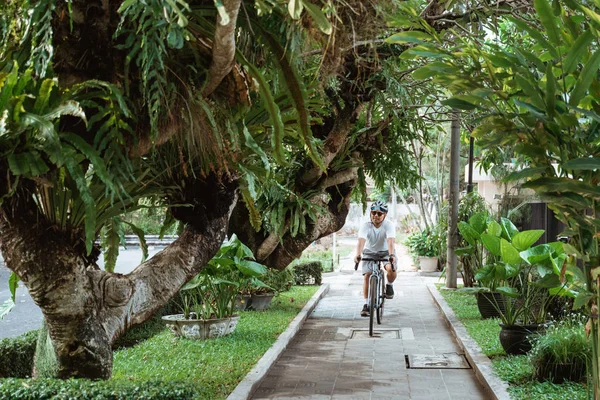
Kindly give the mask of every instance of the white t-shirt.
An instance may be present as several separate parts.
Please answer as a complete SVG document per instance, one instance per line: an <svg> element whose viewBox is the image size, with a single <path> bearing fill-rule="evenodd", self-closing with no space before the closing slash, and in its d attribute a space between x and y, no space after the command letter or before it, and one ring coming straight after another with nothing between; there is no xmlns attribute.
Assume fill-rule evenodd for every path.
<svg viewBox="0 0 600 400"><path fill-rule="evenodd" d="M387 242L387 238L395 238L396 232L394 224L390 221L385 219L379 228L376 228L372 222L368 221L361 224L359 229L358 236L360 238L366 239L365 250L376 252L379 251L388 251Z"/></svg>

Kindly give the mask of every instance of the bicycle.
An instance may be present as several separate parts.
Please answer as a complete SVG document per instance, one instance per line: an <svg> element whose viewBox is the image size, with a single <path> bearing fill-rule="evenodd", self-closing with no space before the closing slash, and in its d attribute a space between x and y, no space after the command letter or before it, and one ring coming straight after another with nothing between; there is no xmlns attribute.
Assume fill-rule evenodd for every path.
<svg viewBox="0 0 600 400"><path fill-rule="evenodd" d="M391 263L393 270L394 270L393 258L383 259L377 258L373 259L369 258L363 258L359 256L358 261L355 265L355 271L357 270L360 262L368 261L377 262L377 267L371 274L369 278L368 294L369 318L369 336L373 336L374 315L377 315L377 324L381 324L383 317L383 310L386 297L385 294L385 285L384 270L381 266L382 263Z"/></svg>

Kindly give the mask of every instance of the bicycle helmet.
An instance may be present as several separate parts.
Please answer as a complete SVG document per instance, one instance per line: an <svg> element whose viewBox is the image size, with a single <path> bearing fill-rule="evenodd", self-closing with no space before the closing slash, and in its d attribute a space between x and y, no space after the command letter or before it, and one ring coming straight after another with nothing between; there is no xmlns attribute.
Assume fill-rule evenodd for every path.
<svg viewBox="0 0 600 400"><path fill-rule="evenodd" d="M373 211L380 211L384 213L387 213L388 211L388 205L385 203L381 201L375 201L371 206L370 210Z"/></svg>

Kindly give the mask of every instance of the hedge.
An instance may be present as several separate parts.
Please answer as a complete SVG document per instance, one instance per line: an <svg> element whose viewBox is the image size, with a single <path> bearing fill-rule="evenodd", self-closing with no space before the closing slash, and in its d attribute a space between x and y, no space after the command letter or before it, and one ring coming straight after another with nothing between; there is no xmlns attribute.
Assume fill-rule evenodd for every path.
<svg viewBox="0 0 600 400"><path fill-rule="evenodd" d="M106 381L94 381L79 379L62 380L48 379L25 380L17 379L0 380L0 400L70 400L74 399L83 400L128 400L132 399L139 400L154 399L167 400L196 399L202 397L202 391L200 387L187 382L170 382L158 381L134 382L110 380Z"/></svg>
<svg viewBox="0 0 600 400"><path fill-rule="evenodd" d="M293 270L295 283L296 285L300 285L313 284L320 285L322 281L322 264L319 260L296 265Z"/></svg>
<svg viewBox="0 0 600 400"><path fill-rule="evenodd" d="M35 353L38 331L34 330L14 338L8 338L0 340L0 378L26 378L31 376L34 355Z"/></svg>

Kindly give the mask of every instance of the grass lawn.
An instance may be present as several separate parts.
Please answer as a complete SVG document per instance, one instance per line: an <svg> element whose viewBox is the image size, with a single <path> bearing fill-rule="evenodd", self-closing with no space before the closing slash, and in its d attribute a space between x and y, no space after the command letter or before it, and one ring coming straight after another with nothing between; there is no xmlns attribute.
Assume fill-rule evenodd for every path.
<svg viewBox="0 0 600 400"><path fill-rule="evenodd" d="M234 333L225 337L202 341L175 338L166 330L151 338L133 347L116 351L114 357L113 380L144 381L148 380L181 381L195 382L202 390L202 397L208 399L225 398L236 386L270 347L317 290L318 286L302 286L293 288L274 299L270 309L263 311L251 311L241 312L241 317Z"/></svg>
<svg viewBox="0 0 600 400"><path fill-rule="evenodd" d="M131 347L122 347L114 352L113 377L107 381L39 379L0 379L0 399L77 399L158 399L162 400L181 399L224 399L229 395L286 328L320 286L294 286L290 291L282 293L274 299L270 308L263 311L240 311L240 319L235 331L226 337L200 341L174 338L164 326L154 321L131 333L122 344L126 346L138 342Z"/></svg>
<svg viewBox="0 0 600 400"><path fill-rule="evenodd" d="M482 319L478 310L475 295L449 290L439 290L448 304L454 311L457 317L463 324L472 338L478 343L482 350L492 361L496 375L510 385L508 390L512 399L523 400L535 399L554 400L584 400L588 398L586 385L577 383L567 383L559 385L548 382L542 383L532 379L533 369L526 355L514 356L507 356L504 351L499 341L500 323L499 319Z"/></svg>

